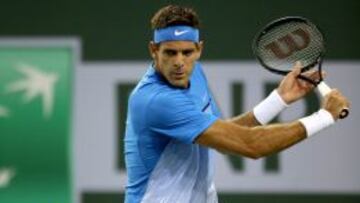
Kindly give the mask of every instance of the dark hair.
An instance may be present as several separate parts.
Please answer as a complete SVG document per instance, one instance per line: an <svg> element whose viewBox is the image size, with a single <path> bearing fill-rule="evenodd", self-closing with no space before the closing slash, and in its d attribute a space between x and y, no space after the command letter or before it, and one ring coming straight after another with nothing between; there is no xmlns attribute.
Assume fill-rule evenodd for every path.
<svg viewBox="0 0 360 203"><path fill-rule="evenodd" d="M158 29L163 28L174 25L185 25L190 26L195 28L199 28L200 24L198 16L196 12L191 8L178 6L179 5L169 5L167 6L162 8L158 10L152 18L151 21L151 28L154 29Z"/></svg>

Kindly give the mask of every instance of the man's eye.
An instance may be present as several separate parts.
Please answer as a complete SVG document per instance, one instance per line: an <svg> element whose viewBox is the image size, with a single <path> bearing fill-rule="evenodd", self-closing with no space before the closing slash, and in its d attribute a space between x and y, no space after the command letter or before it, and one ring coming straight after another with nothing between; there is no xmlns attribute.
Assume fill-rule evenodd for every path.
<svg viewBox="0 0 360 203"><path fill-rule="evenodd" d="M173 56L176 55L176 51L171 50L167 50L166 49L165 54L169 56Z"/></svg>
<svg viewBox="0 0 360 203"><path fill-rule="evenodd" d="M184 52L183 50L183 55L188 56L189 56L195 51L191 50L185 50Z"/></svg>

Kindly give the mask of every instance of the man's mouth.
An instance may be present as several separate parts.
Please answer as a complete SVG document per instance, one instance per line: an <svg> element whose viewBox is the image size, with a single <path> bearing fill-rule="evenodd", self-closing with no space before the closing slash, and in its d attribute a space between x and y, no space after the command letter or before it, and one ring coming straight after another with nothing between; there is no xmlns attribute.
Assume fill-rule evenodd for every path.
<svg viewBox="0 0 360 203"><path fill-rule="evenodd" d="M173 74L172 74L175 79L181 79L185 76L185 72L181 71L176 71L178 72L173 72Z"/></svg>

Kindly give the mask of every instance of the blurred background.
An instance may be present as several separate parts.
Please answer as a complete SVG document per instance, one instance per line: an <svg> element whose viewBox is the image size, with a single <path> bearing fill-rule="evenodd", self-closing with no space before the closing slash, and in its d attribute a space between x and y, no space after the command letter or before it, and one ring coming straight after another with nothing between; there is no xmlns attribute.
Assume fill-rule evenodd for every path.
<svg viewBox="0 0 360 203"><path fill-rule="evenodd" d="M231 0L227 1L108 1L23 1L15 0L2 3L0 15L0 127L0 203L60 202L65 203L108 203L123 202L123 195L126 179L123 156L123 135L126 116L128 95L151 61L148 55L147 45L152 36L149 20L160 7L170 4L178 4L193 7L199 14L201 21L201 37L206 42L202 60L209 83L224 116L228 117L250 110L276 86L281 77L265 72L254 59L251 48L253 37L264 25L277 18L290 15L306 17L318 25L325 35L327 49L324 66L328 74L327 80L330 85L339 89L352 101L351 116L300 144L283 152L255 161L233 156L217 154L216 181L220 202L266 202L270 203L287 202L332 202L351 203L360 201L360 162L358 155L360 110L357 106L360 102L360 79L360 50L360 2L355 0L331 1L250 0L242 1ZM317 110L321 99L315 92L305 99L296 103L274 120L282 122L299 118Z"/></svg>

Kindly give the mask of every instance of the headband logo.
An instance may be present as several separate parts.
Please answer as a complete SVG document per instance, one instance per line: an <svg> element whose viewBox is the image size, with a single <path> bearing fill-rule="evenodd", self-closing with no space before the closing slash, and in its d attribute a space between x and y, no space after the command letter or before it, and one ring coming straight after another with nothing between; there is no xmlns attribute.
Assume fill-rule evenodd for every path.
<svg viewBox="0 0 360 203"><path fill-rule="evenodd" d="M181 30L175 30L174 33L175 36L179 36L184 34L190 31L188 30L179 31Z"/></svg>

